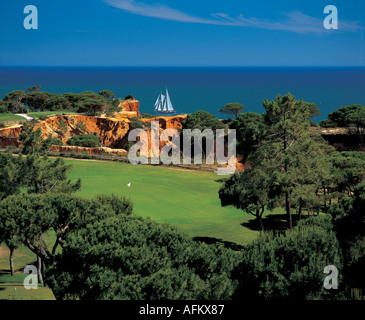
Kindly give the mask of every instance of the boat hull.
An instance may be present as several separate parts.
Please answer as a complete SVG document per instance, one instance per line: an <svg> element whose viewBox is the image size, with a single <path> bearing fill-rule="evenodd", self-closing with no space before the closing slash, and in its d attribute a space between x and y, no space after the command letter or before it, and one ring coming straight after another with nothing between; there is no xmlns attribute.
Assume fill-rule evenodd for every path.
<svg viewBox="0 0 365 320"><path fill-rule="evenodd" d="M161 114L175 114L178 112L174 111L156 111L156 113Z"/></svg>

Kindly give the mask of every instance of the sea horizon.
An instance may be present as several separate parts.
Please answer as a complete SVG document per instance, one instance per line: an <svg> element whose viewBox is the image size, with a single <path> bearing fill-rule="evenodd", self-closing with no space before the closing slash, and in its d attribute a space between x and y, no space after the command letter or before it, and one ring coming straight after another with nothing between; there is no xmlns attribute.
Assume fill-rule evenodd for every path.
<svg viewBox="0 0 365 320"><path fill-rule="evenodd" d="M354 104L365 104L365 92L363 88L365 81L365 67L345 66L330 67L326 66L270 67L236 66L216 66L212 67L204 66L117 66L113 67L109 66L30 66L22 67L0 66L0 96L1 100L8 92L19 89L24 90L35 85L42 85L42 90L57 93L91 91L97 92L107 89L112 90L120 99L130 94L140 101L140 113L152 113L154 104L159 93L167 87L173 104L178 114L190 113L200 110L205 110L220 118L225 116L217 111L227 103L238 102L244 104L244 111L261 113L265 111L262 105L264 99L274 100L277 94L284 95L289 92L306 101L316 103L321 112L321 116L314 118L317 122L328 117L329 113L342 106Z"/></svg>

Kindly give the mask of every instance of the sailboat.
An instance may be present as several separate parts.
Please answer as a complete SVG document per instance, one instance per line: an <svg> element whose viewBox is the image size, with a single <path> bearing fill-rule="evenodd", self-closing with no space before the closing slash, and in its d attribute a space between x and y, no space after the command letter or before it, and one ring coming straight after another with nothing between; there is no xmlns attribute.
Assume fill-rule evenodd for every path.
<svg viewBox="0 0 365 320"><path fill-rule="evenodd" d="M159 113L170 114L168 113L172 114L176 113L176 112L173 107L167 88L166 89L166 94L164 95L161 90L161 92L158 97L155 104L155 111Z"/></svg>

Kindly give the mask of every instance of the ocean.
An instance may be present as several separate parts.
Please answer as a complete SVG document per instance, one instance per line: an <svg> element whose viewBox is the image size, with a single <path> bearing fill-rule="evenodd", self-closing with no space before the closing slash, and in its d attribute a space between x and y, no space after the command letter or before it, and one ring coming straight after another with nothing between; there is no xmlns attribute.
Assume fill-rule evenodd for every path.
<svg viewBox="0 0 365 320"><path fill-rule="evenodd" d="M313 120L318 121L327 118L328 114L341 106L353 104L360 104L365 105L365 68L285 68L207 67L203 68L195 67L84 67L30 67L24 68L0 67L0 98L4 97L10 91L38 85L42 85L42 90L57 93L91 91L97 92L107 89L112 90L120 99L132 94L140 103L140 113L153 113L153 107L159 93L167 87L174 107L179 114L190 113L199 110L205 110L221 118L226 117L217 111L227 103L236 102L244 104L244 111L261 113L265 111L261 102L266 98L273 101L278 93L284 95L289 92L306 101L316 103L320 109L322 115Z"/></svg>

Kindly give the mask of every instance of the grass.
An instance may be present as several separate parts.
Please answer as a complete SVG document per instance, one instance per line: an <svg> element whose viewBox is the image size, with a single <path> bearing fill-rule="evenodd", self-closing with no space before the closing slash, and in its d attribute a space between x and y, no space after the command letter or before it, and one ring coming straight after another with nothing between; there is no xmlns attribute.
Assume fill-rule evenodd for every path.
<svg viewBox="0 0 365 320"><path fill-rule="evenodd" d="M16 121L20 121L25 120L24 118L10 113L1 113L0 116L0 122Z"/></svg>
<svg viewBox="0 0 365 320"><path fill-rule="evenodd" d="M33 112L26 114L29 116L34 118L38 118L42 116L56 115L61 114L72 114L72 112L68 111L42 111L38 112Z"/></svg>
<svg viewBox="0 0 365 320"><path fill-rule="evenodd" d="M99 194L110 194L123 195L131 198L134 204L134 213L143 217L149 217L155 221L169 223L178 227L187 234L193 237L209 237L242 245L249 243L258 235L258 231L241 226L255 218L232 207L221 207L218 191L222 183L221 177L214 173L191 171L184 171L162 167L125 164L99 161L66 160L66 164L72 164L70 179L82 178L82 190L77 193L87 198ZM126 186L131 182L131 187Z"/></svg>
<svg viewBox="0 0 365 320"><path fill-rule="evenodd" d="M56 115L61 114L72 114L72 112L68 111L44 111L40 112L33 112L26 114L29 116L34 118L38 118L42 116ZM16 114L6 113L0 113L0 122L21 121L25 121L26 119L20 116L14 115Z"/></svg>
<svg viewBox="0 0 365 320"><path fill-rule="evenodd" d="M0 249L0 300L56 300L51 290L39 284L38 289L33 289L27 290L24 286L24 278L29 275L22 273L26 265L36 265L36 255L32 253L29 249L23 246L19 247L15 252L14 257L15 275L10 277L9 264L9 251L3 243Z"/></svg>
<svg viewBox="0 0 365 320"><path fill-rule="evenodd" d="M134 204L134 214L144 217L149 217L155 221L169 223L179 228L189 236L199 238L209 242L221 241L231 246L244 245L249 243L259 235L252 216L232 207L221 207L218 195L218 191L222 183L222 177L214 173L176 170L172 168L126 164L103 161L93 161L71 160L66 159L66 164L72 164L72 169L69 176L73 181L80 177L82 181L82 190L76 193L87 198L99 194L114 194L131 198ZM21 247L15 251L14 263L17 271L14 277L9 276L8 252L4 244L0 249L0 299L43 299L47 300L55 299L50 289L41 287L37 290L25 290L23 286L23 280L25 276L23 272L25 266L29 264L35 264L36 256L25 247ZM276 216L280 218L276 222L280 223L282 210L270 214L270 221L274 221ZM46 235L47 241L52 242L54 235L50 233ZM131 182L131 187L126 186Z"/></svg>

